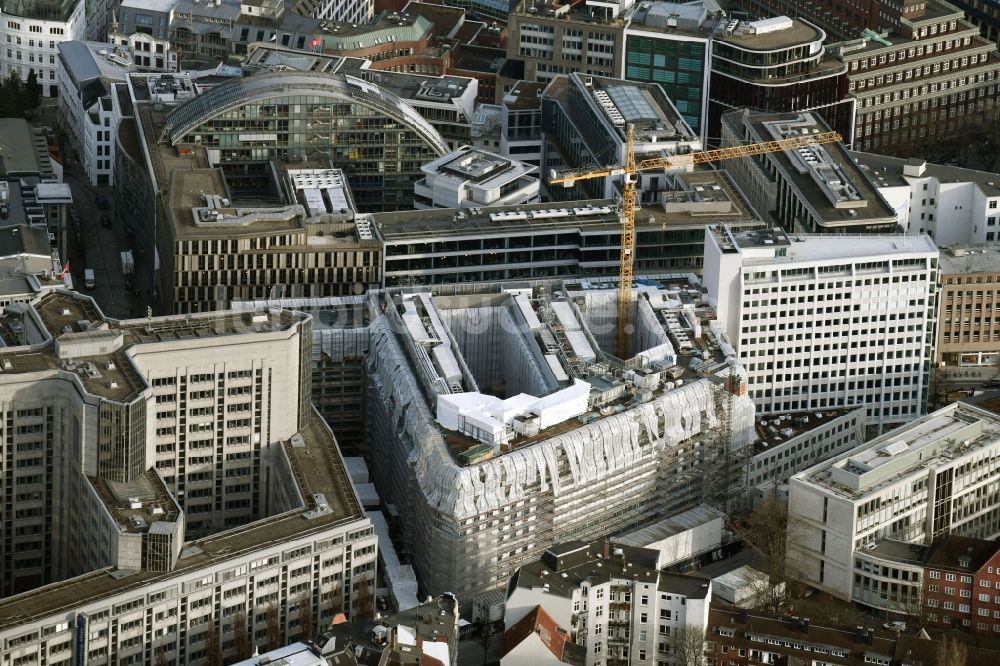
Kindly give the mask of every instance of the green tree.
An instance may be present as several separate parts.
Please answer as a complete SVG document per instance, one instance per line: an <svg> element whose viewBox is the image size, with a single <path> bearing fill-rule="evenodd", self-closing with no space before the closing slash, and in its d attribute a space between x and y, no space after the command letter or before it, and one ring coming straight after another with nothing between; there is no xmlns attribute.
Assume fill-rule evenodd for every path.
<svg viewBox="0 0 1000 666"><path fill-rule="evenodd" d="M23 113L28 113L32 112L39 107L41 100L41 89L34 68L29 73L19 99L21 100Z"/></svg>

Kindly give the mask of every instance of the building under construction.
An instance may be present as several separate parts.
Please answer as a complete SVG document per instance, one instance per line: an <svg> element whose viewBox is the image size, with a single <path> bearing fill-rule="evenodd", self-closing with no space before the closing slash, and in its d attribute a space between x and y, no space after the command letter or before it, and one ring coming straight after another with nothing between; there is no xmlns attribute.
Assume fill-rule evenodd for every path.
<svg viewBox="0 0 1000 666"><path fill-rule="evenodd" d="M744 493L745 468L754 436L754 408L746 393L745 375L693 276L675 275L641 280L634 290L627 359L615 357L619 291L617 281L535 282L471 289L447 285L424 291L391 290L371 296L364 413L367 452L378 489L399 521L424 590L450 590L465 599L504 585L519 565L538 558L550 545L622 532L706 503L725 508Z"/></svg>

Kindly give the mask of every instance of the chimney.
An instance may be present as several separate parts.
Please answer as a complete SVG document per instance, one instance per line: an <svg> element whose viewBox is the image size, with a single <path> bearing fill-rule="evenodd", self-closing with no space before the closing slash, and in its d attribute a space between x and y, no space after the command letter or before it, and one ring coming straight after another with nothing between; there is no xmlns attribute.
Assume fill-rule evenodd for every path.
<svg viewBox="0 0 1000 666"><path fill-rule="evenodd" d="M856 626L856 633L855 638L856 642L861 643L866 643L866 631L864 627L860 626Z"/></svg>
<svg viewBox="0 0 1000 666"><path fill-rule="evenodd" d="M610 538L605 538L603 544L602 555L604 559L608 559L610 556Z"/></svg>
<svg viewBox="0 0 1000 666"><path fill-rule="evenodd" d="M744 625L748 623L748 613L747 609L741 608L739 611L738 619L739 623Z"/></svg>
<svg viewBox="0 0 1000 666"><path fill-rule="evenodd" d="M875 632L874 628L867 628L867 634L866 641L868 645L874 645L874 640Z"/></svg>
<svg viewBox="0 0 1000 666"><path fill-rule="evenodd" d="M807 618L802 618L801 624L803 633L809 635L810 623L810 618L806 617Z"/></svg>

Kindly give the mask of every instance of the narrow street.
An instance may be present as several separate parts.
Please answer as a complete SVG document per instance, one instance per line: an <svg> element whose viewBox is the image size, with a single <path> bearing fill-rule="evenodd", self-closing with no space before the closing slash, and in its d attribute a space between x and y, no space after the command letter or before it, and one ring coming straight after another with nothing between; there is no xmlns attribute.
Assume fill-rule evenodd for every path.
<svg viewBox="0 0 1000 666"><path fill-rule="evenodd" d="M74 205L80 216L79 234L74 228L69 235L70 242L69 260L75 288L79 291L91 295L106 314L118 318L145 316L146 310L145 296L131 296L120 262L120 252L130 249L129 239L124 237L123 227L114 208L111 187L91 187L78 162L65 167L64 179L73 192ZM87 267L95 271L95 288L89 292L84 286L83 279ZM97 205L97 194L104 194L109 200L109 210L100 210ZM111 216L112 224L111 229L101 226L101 218L104 214Z"/></svg>

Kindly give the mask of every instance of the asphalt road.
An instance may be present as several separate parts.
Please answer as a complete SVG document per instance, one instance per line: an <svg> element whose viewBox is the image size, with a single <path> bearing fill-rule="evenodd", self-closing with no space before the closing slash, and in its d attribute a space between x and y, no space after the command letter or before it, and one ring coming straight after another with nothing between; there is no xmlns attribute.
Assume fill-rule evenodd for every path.
<svg viewBox="0 0 1000 666"><path fill-rule="evenodd" d="M145 302L143 298L128 293L125 276L121 273L120 252L130 249L130 245L122 230L122 225L113 208L103 211L98 209L96 199L98 193L104 193L112 201L111 188L91 186L76 163L64 170L64 181L69 184L73 193L74 205L80 216L80 232L78 236L73 229L69 235L71 272L76 290L92 296L105 314L117 318L126 318L145 315ZM85 290L83 279L84 271L87 267L95 271L95 289ZM112 217L112 229L101 227L100 220L103 213Z"/></svg>

